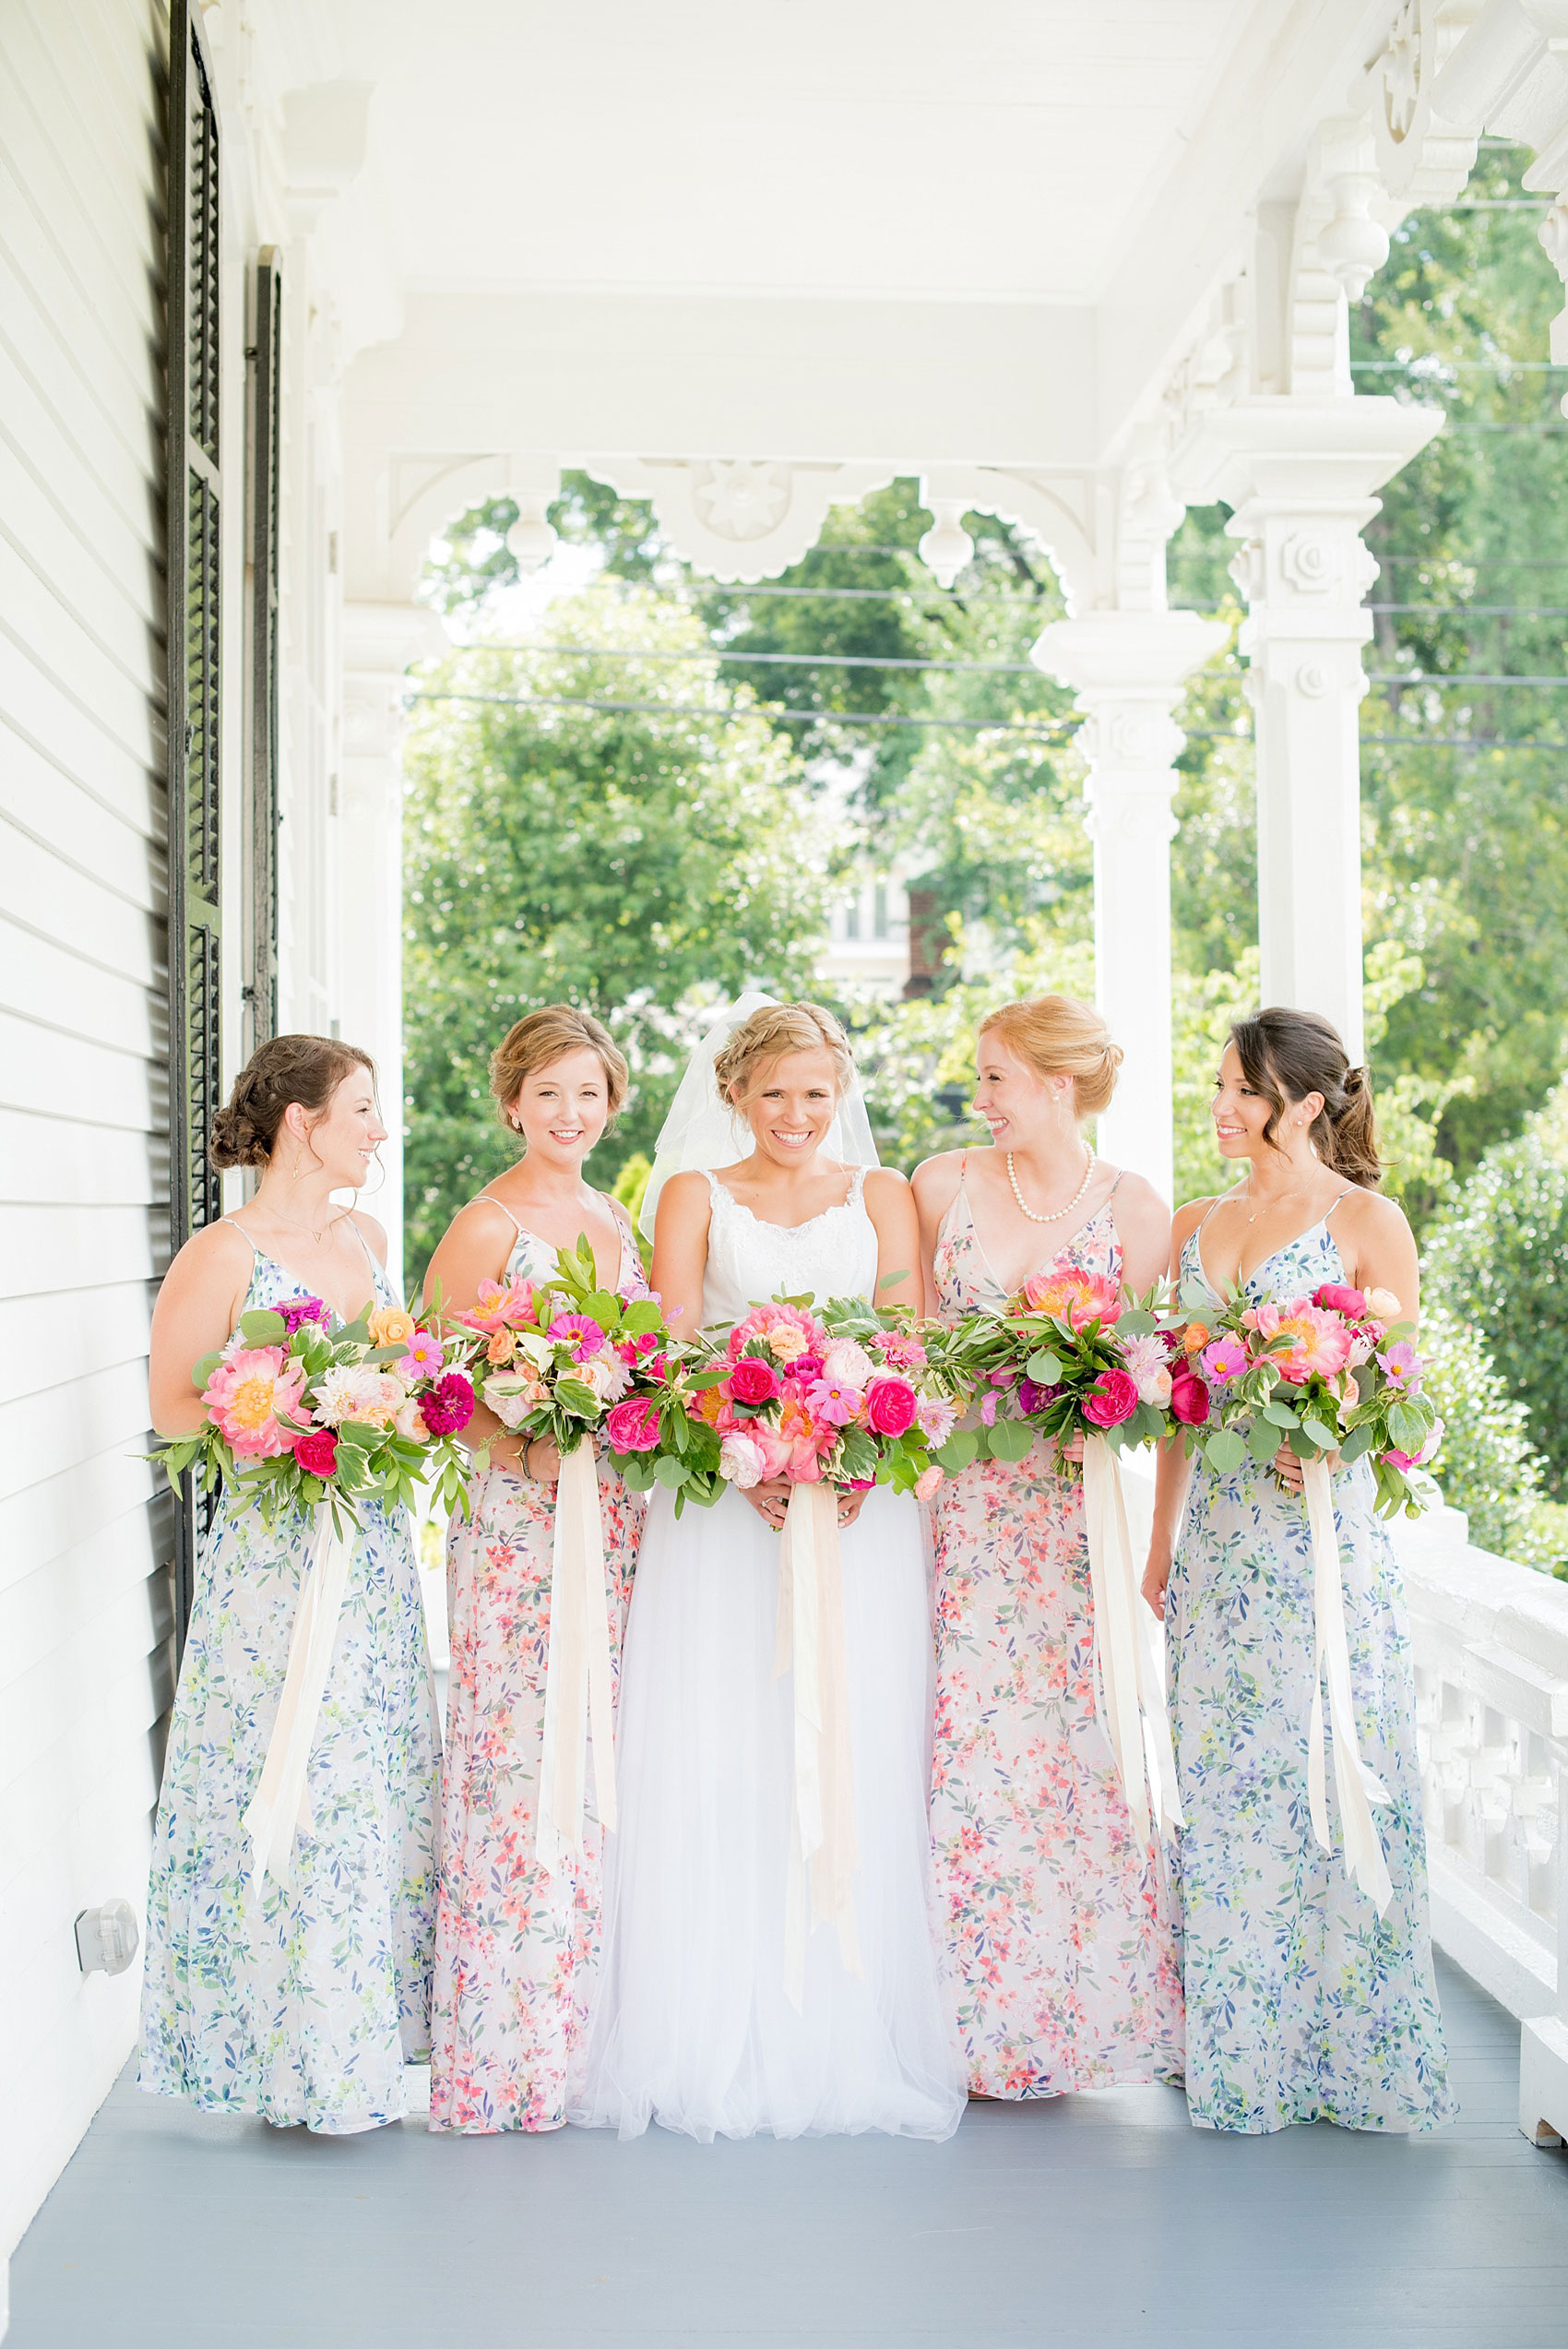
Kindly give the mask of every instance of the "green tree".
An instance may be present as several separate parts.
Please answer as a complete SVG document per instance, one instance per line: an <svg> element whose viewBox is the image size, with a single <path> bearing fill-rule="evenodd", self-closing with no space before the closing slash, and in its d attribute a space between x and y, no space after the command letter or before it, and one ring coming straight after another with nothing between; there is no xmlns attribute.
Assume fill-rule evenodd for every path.
<svg viewBox="0 0 1568 2349"><path fill-rule="evenodd" d="M634 1151L648 1152L703 1008L750 983L804 991L823 924L822 857L812 799L790 749L743 689L726 686L700 622L647 589L612 582L552 605L548 641L567 649L560 657L470 647L425 674L406 757L407 1213L413 1260L432 1249L453 1211L513 1156L488 1094L488 1055L509 1024L533 1005L564 999L607 1020L633 1067L633 1099L593 1171L606 1186ZM614 664L569 655L604 643L635 648L646 657ZM645 705L617 711L551 706L585 698Z"/></svg>

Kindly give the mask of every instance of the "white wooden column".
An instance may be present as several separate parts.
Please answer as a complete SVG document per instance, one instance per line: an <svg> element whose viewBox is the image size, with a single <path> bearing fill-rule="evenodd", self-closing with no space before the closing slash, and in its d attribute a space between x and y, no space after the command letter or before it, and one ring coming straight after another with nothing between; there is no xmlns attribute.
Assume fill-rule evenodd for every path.
<svg viewBox="0 0 1568 2349"><path fill-rule="evenodd" d="M1443 411L1382 398L1304 399L1263 396L1208 415L1177 461L1181 490L1192 504L1220 498L1234 509L1227 530L1243 544L1232 569L1250 608L1240 643L1251 664L1248 690L1255 711L1259 926L1263 1001L1313 1010L1335 1021L1353 1063L1363 1056L1359 704L1367 688L1360 654L1373 629L1362 602L1378 569L1360 533L1381 507L1374 493L1431 440L1443 424Z"/></svg>
<svg viewBox="0 0 1568 2349"><path fill-rule="evenodd" d="M367 1186L362 1203L387 1228L389 1272L400 1293L405 1284L402 1260L403 1098L402 1034L402 698L409 663L440 650L446 638L435 614L410 605L350 602L344 608L344 726L339 792L337 920L341 996L337 1029L344 1041L364 1047L376 1061L382 1115L390 1133L380 1152L386 1180Z"/></svg>
<svg viewBox="0 0 1568 2349"><path fill-rule="evenodd" d="M1099 1123L1102 1154L1146 1175L1168 1199L1173 1184L1170 842L1175 832L1176 760L1185 739L1171 717L1188 678L1226 642L1227 628L1190 611L1100 612L1052 624L1043 632L1030 655L1046 673L1075 687L1086 721L1077 740L1088 761L1087 824L1094 841L1097 1001L1126 1055L1113 1103Z"/></svg>

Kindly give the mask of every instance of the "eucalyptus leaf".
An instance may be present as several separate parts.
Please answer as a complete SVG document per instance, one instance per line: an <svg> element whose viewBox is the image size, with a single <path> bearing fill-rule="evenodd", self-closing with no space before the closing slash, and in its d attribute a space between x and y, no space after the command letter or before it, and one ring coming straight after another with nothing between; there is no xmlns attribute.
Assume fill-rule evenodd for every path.
<svg viewBox="0 0 1568 2349"><path fill-rule="evenodd" d="M1026 1423L999 1419L989 1431L991 1455L997 1460L1016 1462L1027 1458L1034 1440L1034 1429Z"/></svg>
<svg viewBox="0 0 1568 2349"><path fill-rule="evenodd" d="M688 1471L682 1461L667 1455L659 1458L654 1466L653 1474L660 1485L672 1491L679 1491L687 1482Z"/></svg>
<svg viewBox="0 0 1568 2349"><path fill-rule="evenodd" d="M1221 1429L1209 1437L1202 1447L1209 1465L1219 1475L1229 1475L1241 1466L1247 1456L1247 1445L1241 1435L1233 1429Z"/></svg>
<svg viewBox="0 0 1568 2349"><path fill-rule="evenodd" d="M248 1347L261 1347L282 1344L288 1337L287 1325L280 1314L267 1308L254 1308L241 1314L238 1328Z"/></svg>
<svg viewBox="0 0 1568 2349"><path fill-rule="evenodd" d="M1298 1414L1292 1407L1278 1401L1270 1401L1261 1407L1263 1417L1277 1429L1291 1430L1296 1428L1300 1423Z"/></svg>
<svg viewBox="0 0 1568 2349"><path fill-rule="evenodd" d="M1030 1354L1026 1366L1027 1376L1038 1385L1048 1386L1059 1383L1063 1377L1063 1366L1060 1358L1055 1353L1042 1350Z"/></svg>
<svg viewBox="0 0 1568 2349"><path fill-rule="evenodd" d="M1253 1459L1261 1463L1267 1462L1278 1449L1279 1431L1267 1418L1261 1418L1253 1422L1247 1435L1247 1446Z"/></svg>
<svg viewBox="0 0 1568 2349"><path fill-rule="evenodd" d="M980 1437L976 1430L956 1430L931 1457L949 1473L957 1473L973 1462L980 1451Z"/></svg>

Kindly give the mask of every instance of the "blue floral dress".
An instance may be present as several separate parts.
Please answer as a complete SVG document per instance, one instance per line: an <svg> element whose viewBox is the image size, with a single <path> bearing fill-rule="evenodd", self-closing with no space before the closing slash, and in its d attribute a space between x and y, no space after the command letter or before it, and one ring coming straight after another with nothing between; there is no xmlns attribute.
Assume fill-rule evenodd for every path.
<svg viewBox="0 0 1568 2349"><path fill-rule="evenodd" d="M440 1735L408 1512L364 1508L307 1777L315 1832L298 1837L291 1887L253 1879L252 1846L241 1822L261 1774L283 1686L308 1543L308 1527L295 1519L268 1531L255 1509L232 1509L223 1496L202 1550L156 1821L148 1892L139 2086L209 2111L229 2111L337 2134L368 2128L403 2116L403 2063L427 2050L435 1895L434 1833ZM284 1269L257 1251L245 1306L257 1309L308 1294ZM387 1276L372 1261L377 1303L397 1306Z"/></svg>
<svg viewBox="0 0 1568 2349"><path fill-rule="evenodd" d="M1256 2133L1322 2119L1354 2128L1416 2132L1455 2116L1432 1967L1411 1654L1401 1579L1386 1532L1374 1514L1372 1467L1363 1460L1332 1478L1360 1754L1393 1798L1374 1810L1394 1891L1383 1918L1347 1876L1328 1763L1333 1853L1318 1846L1308 1810L1307 1743L1313 1674L1313 1565L1305 1505L1251 1458L1225 1477L1197 1461L1172 1566L1167 1608L1170 1694L1184 1831L1176 1842L1187 2025L1187 2093L1196 2126ZM1253 1300L1291 1300L1347 1276L1326 1219L1260 1265L1244 1285ZM1183 1247L1182 1296L1189 1309L1219 1301L1204 1273L1198 1232Z"/></svg>

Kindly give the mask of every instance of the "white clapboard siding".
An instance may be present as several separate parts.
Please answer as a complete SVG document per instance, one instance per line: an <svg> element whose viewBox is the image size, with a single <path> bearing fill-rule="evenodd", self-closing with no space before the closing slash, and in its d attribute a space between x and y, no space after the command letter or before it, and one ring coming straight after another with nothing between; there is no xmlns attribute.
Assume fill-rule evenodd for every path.
<svg viewBox="0 0 1568 2349"><path fill-rule="evenodd" d="M0 2254L11 2248L125 2060L134 2035L138 1976L82 1978L72 1927L79 1909L124 1895L143 1914L150 1822L172 1673L168 1490L148 1464L145 1352L154 1282L167 1257L162 301L162 92L168 35L161 0L8 0L0 10L0 2000L26 2027L0 2035Z"/></svg>

